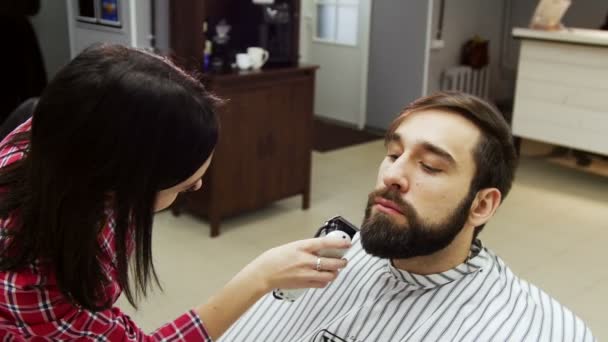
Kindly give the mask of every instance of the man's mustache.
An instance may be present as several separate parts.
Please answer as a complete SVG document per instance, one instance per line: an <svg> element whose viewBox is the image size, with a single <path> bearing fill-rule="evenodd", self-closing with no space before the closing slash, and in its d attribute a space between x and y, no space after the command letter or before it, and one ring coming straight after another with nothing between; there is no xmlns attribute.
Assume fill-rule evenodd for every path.
<svg viewBox="0 0 608 342"><path fill-rule="evenodd" d="M379 197L392 202L398 207L399 211L408 217L417 216L416 211L413 206L404 200L403 200L398 191L392 188L386 188L373 191L369 196L368 205L371 209L375 202L375 199Z"/></svg>

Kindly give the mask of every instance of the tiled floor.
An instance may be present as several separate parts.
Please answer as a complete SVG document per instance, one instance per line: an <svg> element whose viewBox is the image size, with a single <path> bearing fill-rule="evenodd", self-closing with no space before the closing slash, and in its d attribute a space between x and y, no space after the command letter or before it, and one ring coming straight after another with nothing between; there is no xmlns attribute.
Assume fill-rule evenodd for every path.
<svg viewBox="0 0 608 342"><path fill-rule="evenodd" d="M200 303L257 254L275 245L297 239L310 237L321 223L329 217L340 214L357 224L361 222L367 194L374 184L378 165L384 153L381 142L373 142L327 153L315 153L313 157L313 189L311 210L300 211L301 198L296 197L281 201L263 210L224 221L221 235L214 239L209 238L209 229L206 222L184 215L176 219L166 212L156 216L154 237L154 254L158 273L165 292L156 291L141 303L139 311L134 311L123 299L119 303L145 330L151 330L188 309ZM513 190L495 217L486 227L481 236L485 244L504 258L515 272L544 289L574 311L588 323L599 340L608 340L608 328L605 311L608 306L608 269L606 265L608 240L608 178L590 174L548 163L544 158L529 156L522 159ZM530 155L533 148L529 146L523 151Z"/></svg>

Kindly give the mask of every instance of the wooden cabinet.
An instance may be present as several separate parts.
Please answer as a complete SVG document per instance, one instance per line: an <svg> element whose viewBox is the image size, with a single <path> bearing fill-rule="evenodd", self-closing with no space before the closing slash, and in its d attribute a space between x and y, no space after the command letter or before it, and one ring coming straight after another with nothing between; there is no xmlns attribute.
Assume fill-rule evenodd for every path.
<svg viewBox="0 0 608 342"><path fill-rule="evenodd" d="M302 67L298 67L204 76L203 82L209 90L227 102L218 109L220 124L220 139L210 167L204 178L203 189L198 192L183 194L173 207L173 213L178 214L184 209L209 219L211 227L211 236L218 236L221 218L262 207L274 201L288 197L301 194L303 210L308 208L310 199L311 147L314 87L316 67Z"/></svg>
<svg viewBox="0 0 608 342"><path fill-rule="evenodd" d="M183 194L173 207L173 212L178 215L183 209L209 219L212 237L218 235L221 218L259 208L279 199L302 194L302 208L308 208L310 193L311 149L314 85L316 67L304 66L294 67L272 68L257 71L202 75L202 80L207 89L227 101L218 111L220 123L220 139L210 167L204 178L203 189L198 192ZM264 17L264 8L250 1L232 0L176 0L170 2L170 25L171 57L179 64L191 69L200 69L205 39L203 23L207 22L211 26L219 20L226 19L232 27L230 48L235 52L244 52L248 46L260 46L260 25ZM299 27L300 0L277 0L292 6L291 20L295 27ZM296 62L298 54L298 29L294 29L291 39L291 55Z"/></svg>

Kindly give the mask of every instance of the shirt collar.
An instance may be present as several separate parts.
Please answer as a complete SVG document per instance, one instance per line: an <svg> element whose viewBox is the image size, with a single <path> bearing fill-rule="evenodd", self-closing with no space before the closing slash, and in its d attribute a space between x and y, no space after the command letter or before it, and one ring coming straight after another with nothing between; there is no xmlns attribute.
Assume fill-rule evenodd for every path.
<svg viewBox="0 0 608 342"><path fill-rule="evenodd" d="M390 259L386 260L387 266L390 273L397 279L406 283L415 289L428 289L438 287L454 281L488 266L492 261L491 257L483 246L480 240L475 240L471 246L470 258L463 263L451 269L441 273L422 275L416 274L396 268L392 263Z"/></svg>

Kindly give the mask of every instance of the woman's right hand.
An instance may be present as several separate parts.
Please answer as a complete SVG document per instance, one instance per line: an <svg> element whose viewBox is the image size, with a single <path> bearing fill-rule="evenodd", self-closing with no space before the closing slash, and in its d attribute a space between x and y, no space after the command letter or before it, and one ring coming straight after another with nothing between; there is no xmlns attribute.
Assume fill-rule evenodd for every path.
<svg viewBox="0 0 608 342"><path fill-rule="evenodd" d="M316 266L319 252L324 249L345 249L350 247L350 242L329 237L323 237L296 241L270 249L252 261L243 271L249 274L267 292L277 288L287 289L292 288L323 288L336 278L338 271L347 266L347 261L343 259L321 257L320 270L316 270Z"/></svg>
<svg viewBox="0 0 608 342"><path fill-rule="evenodd" d="M256 258L227 283L225 287L196 309L197 313L204 323L209 334L214 341L234 322L262 296L276 288L320 288L324 287L337 276L338 270L344 268L348 262L344 259L321 257L320 269L316 270L318 255L322 249L342 249L351 247L349 241L329 237L325 237L297 241L273 248L265 252Z"/></svg>

